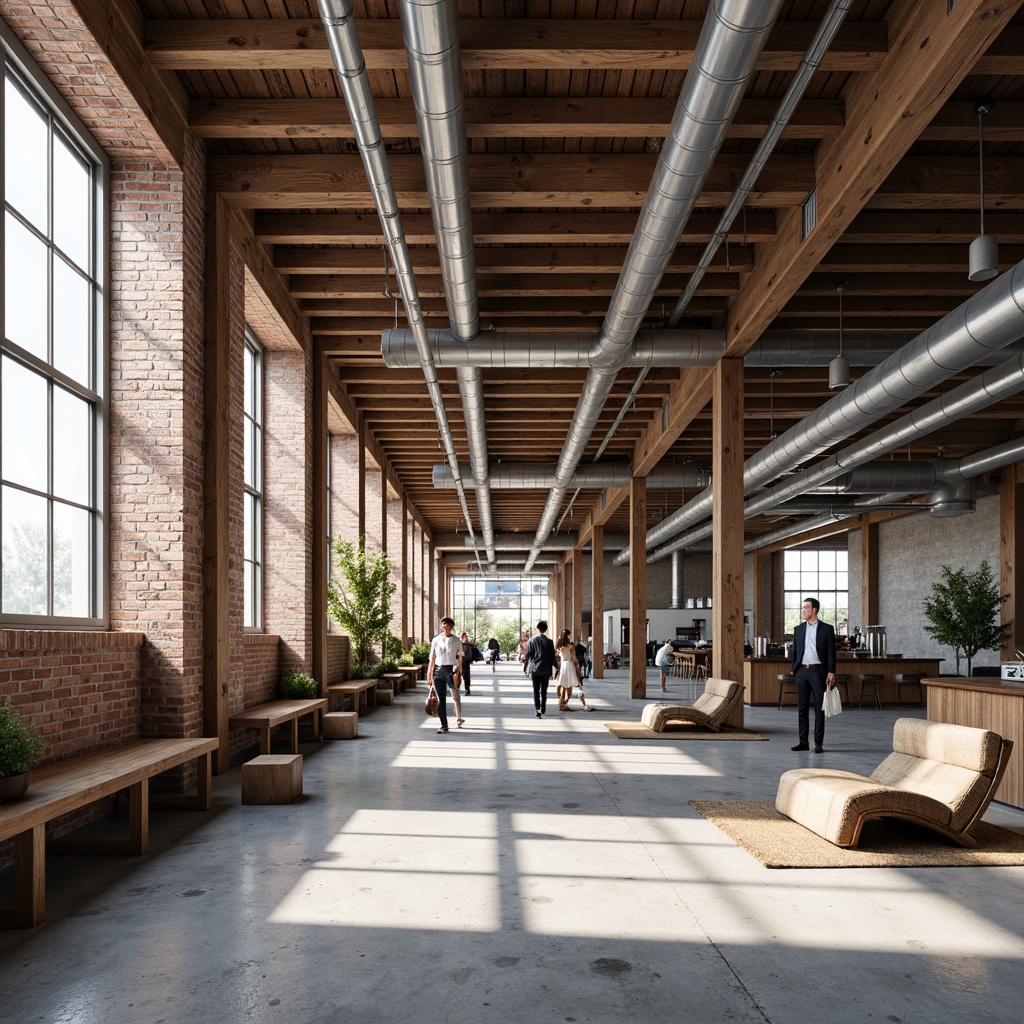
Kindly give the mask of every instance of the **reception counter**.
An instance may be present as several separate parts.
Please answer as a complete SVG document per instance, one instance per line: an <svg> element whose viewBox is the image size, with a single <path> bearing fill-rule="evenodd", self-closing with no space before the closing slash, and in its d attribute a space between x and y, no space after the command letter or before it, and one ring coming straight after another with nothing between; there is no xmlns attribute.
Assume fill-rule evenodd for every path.
<svg viewBox="0 0 1024 1024"><path fill-rule="evenodd" d="M989 729L1014 743L1004 777L994 799L1024 810L1024 685L993 679L946 677L924 679L928 720Z"/></svg>
<svg viewBox="0 0 1024 1024"><path fill-rule="evenodd" d="M837 661L837 673L851 676L849 690L851 702L856 703L859 691L858 673L880 674L879 695L882 704L895 704L897 689L895 675L903 673L914 673L926 676L937 676L941 659L891 658L863 658L843 657L841 653ZM745 703L753 705L777 705L779 691L778 674L791 672L789 659L782 657L745 658L744 669ZM904 690L904 703L915 701L915 693ZM783 703L795 704L795 697L789 696Z"/></svg>

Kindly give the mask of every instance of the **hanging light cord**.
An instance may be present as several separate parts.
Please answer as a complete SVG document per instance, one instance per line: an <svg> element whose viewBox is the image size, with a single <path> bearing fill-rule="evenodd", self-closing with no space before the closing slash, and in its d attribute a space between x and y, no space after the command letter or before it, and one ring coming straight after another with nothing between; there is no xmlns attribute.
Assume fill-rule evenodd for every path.
<svg viewBox="0 0 1024 1024"><path fill-rule="evenodd" d="M983 104L979 104L977 109L978 115L979 157L979 182L980 204L980 234L985 235L984 218L985 207L984 198L983 150L983 129L982 124L984 115L988 108Z"/></svg>
<svg viewBox="0 0 1024 1024"><path fill-rule="evenodd" d="M843 356L843 311L842 300L843 290L845 285L845 281L839 281L836 286L839 297L839 356Z"/></svg>

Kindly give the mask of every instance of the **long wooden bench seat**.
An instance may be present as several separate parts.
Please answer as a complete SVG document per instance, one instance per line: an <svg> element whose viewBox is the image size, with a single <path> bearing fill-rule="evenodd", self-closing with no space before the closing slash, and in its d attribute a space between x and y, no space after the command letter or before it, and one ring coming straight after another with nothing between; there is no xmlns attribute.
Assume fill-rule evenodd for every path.
<svg viewBox="0 0 1024 1024"><path fill-rule="evenodd" d="M0 905L0 926L25 928L37 926L45 917L45 852L70 854L143 855L149 848L149 809L211 809L211 752L219 746L217 738L158 738L133 740L32 770L29 792L21 799L0 806L0 841L14 838L14 902ZM129 833L127 839L57 839L46 842L45 829L47 822L128 789ZM192 760L198 760L198 783L196 796L149 798L149 778Z"/></svg>
<svg viewBox="0 0 1024 1024"><path fill-rule="evenodd" d="M399 671L388 673L384 673L378 681L378 689L384 683L390 683L392 687L393 693L397 696L407 688L406 673Z"/></svg>
<svg viewBox="0 0 1024 1024"><path fill-rule="evenodd" d="M397 670L405 676L405 685L406 689L415 689L420 678L421 666L399 666Z"/></svg>
<svg viewBox="0 0 1024 1024"><path fill-rule="evenodd" d="M290 722L290 753L298 754L298 720L306 715L312 715L313 735L316 740L322 738L322 715L327 710L328 700L324 698L277 700L254 706L229 717L230 728L251 728L259 730L261 754L269 754L271 750L270 732L274 727Z"/></svg>
<svg viewBox="0 0 1024 1024"><path fill-rule="evenodd" d="M378 681L374 678L361 680L352 680L327 686L326 691L329 698L334 697L336 702L335 710L353 710L363 714L372 708L376 708L376 686ZM345 708L337 707L337 702L346 704Z"/></svg>

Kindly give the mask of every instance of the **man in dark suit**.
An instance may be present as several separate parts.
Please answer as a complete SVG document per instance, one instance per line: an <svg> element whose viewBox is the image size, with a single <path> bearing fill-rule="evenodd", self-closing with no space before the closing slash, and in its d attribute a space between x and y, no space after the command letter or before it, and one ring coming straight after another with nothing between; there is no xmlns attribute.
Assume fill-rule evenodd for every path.
<svg viewBox="0 0 1024 1024"><path fill-rule="evenodd" d="M547 636L548 623L543 619L537 622L537 632L529 641L525 650L524 673L531 674L534 694L536 717L541 718L545 714L548 686L555 671L556 661L556 654L553 642Z"/></svg>
<svg viewBox="0 0 1024 1024"><path fill-rule="evenodd" d="M798 707L799 742L792 749L796 751L808 751L809 703L813 698L815 714L814 735L814 753L823 753L825 717L822 707L826 687L830 690L835 684L836 652L835 632L833 626L818 619L819 601L813 598L808 598L803 601L801 615L804 621L794 631L793 659L791 669L795 676Z"/></svg>

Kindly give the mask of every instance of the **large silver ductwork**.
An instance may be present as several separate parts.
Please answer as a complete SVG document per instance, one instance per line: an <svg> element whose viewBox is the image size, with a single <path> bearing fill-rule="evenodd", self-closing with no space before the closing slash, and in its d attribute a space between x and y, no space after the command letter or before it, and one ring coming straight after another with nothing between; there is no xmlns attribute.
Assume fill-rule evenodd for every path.
<svg viewBox="0 0 1024 1024"><path fill-rule="evenodd" d="M457 343L468 343L479 334L476 274L461 65L458 41L457 6L452 0L401 0L400 10L425 173L452 336ZM489 564L494 562L493 525L487 474L488 463L483 385L481 370L465 365L457 371L482 537Z"/></svg>
<svg viewBox="0 0 1024 1024"><path fill-rule="evenodd" d="M318 0L319 9L367 178L388 246L410 327L415 336L419 361L428 390L448 462L460 483L458 461L436 370L430 352L410 255L401 221L401 216L388 165L386 151L374 105L362 51L355 28L353 12L350 0ZM465 489L459 485L459 500L468 528L472 529Z"/></svg>
<svg viewBox="0 0 1024 1024"><path fill-rule="evenodd" d="M447 368L476 367L498 369L524 368L563 369L589 368L596 335L592 332L543 330L531 331L490 331L468 343L460 343L451 331L433 329L427 333L436 366ZM725 352L725 333L717 330L692 330L662 331L646 330L638 333L635 344L623 366L630 368L650 366L714 366ZM408 329L394 328L382 332L382 357L388 368L405 368L416 365L418 357L414 339Z"/></svg>
<svg viewBox="0 0 1024 1024"><path fill-rule="evenodd" d="M1000 277L905 346L752 457L744 465L744 492L748 493L786 473L931 389L955 374L1000 351L1024 336L1024 261ZM712 515L712 495L710 487L648 532L648 550ZM981 391L975 390L978 382L970 382L971 394L988 405L989 383L997 381L1018 391L1019 356L981 375ZM966 415L954 400L939 410L934 425ZM871 459L899 445L900 438L870 456ZM628 548L615 556L617 565L629 559ZM812 480L792 496L828 480ZM908 417L905 428L912 433L919 427ZM658 558L669 554L672 544L658 550Z"/></svg>
<svg viewBox="0 0 1024 1024"><path fill-rule="evenodd" d="M556 469L556 485L549 494L527 565L536 557L555 523L562 500L612 388L619 368L624 364L688 218L695 205L781 8L781 0L713 0L705 19L665 142L602 327L591 355L591 366Z"/></svg>
<svg viewBox="0 0 1024 1024"><path fill-rule="evenodd" d="M529 463L500 463L490 467L489 478L492 489L520 490L533 489L549 489L555 484L555 466ZM632 476L630 466L623 464L598 464L580 466L570 479L569 486L575 488L613 488L627 486ZM705 487L710 483L710 474L685 467L666 466L655 469L647 478L647 489L675 489ZM448 464L440 463L433 466L433 485L440 490L455 487L455 479ZM467 467L463 466L461 471L465 477Z"/></svg>

